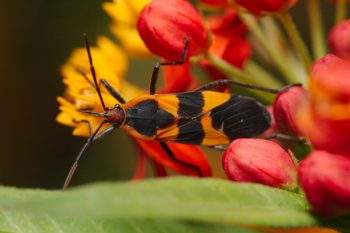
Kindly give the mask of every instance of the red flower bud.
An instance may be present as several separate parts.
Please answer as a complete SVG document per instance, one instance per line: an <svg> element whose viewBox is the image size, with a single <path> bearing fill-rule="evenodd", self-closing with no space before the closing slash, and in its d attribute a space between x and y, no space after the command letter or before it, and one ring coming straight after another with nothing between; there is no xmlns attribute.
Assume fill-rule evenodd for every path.
<svg viewBox="0 0 350 233"><path fill-rule="evenodd" d="M204 3L209 5L218 6L224 6L228 5L228 0L198 0L198 2Z"/></svg>
<svg viewBox="0 0 350 233"><path fill-rule="evenodd" d="M188 48L188 57L202 53L207 49L209 45L208 34L204 27L199 14L193 6L187 0L154 0L143 9L139 17L137 25L138 30L141 37L150 51L155 54L170 60L180 60L184 45L184 40L187 36L190 38Z"/></svg>
<svg viewBox="0 0 350 233"><path fill-rule="evenodd" d="M298 127L297 122L297 116L296 114L299 110L300 106L307 103L308 98L307 91L303 87L299 86L295 86L286 89L278 94L274 102L273 107L273 113L277 128L281 132L288 134L301 135L301 132Z"/></svg>
<svg viewBox="0 0 350 233"><path fill-rule="evenodd" d="M275 187L295 185L296 181L296 167L290 155L280 146L276 143L272 141L261 139L251 139L241 138L243 139L238 139L232 142L223 156L223 166L228 178L234 181L259 183Z"/></svg>
<svg viewBox="0 0 350 233"><path fill-rule="evenodd" d="M330 49L333 53L339 57L344 59L350 61L350 20L345 20L335 25L331 30L328 36L328 42Z"/></svg>
<svg viewBox="0 0 350 233"><path fill-rule="evenodd" d="M314 151L304 160L299 164L298 173L299 182L305 193L314 211L322 215L329 216L350 211L350 159L344 156L323 151Z"/></svg>
<svg viewBox="0 0 350 233"><path fill-rule="evenodd" d="M278 12L286 8L288 8L294 5L297 1L298 0L235 0L235 2L242 6L254 14L259 14L262 12Z"/></svg>

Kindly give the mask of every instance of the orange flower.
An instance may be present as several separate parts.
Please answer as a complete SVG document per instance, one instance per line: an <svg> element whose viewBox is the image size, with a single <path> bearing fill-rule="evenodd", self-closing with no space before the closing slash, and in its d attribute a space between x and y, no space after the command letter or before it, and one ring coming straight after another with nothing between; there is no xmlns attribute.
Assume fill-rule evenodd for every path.
<svg viewBox="0 0 350 233"><path fill-rule="evenodd" d="M242 6L254 14L259 14L263 12L278 12L283 10L286 8L293 6L297 1L298 0L235 0L236 3Z"/></svg>
<svg viewBox="0 0 350 233"><path fill-rule="evenodd" d="M315 148L327 150L333 152L345 153L350 154L350 146L349 142L350 134L350 82L349 78L350 72L350 63L333 55L327 55L314 63L310 77L310 101L299 111L297 119L299 125L299 129L308 137Z"/></svg>

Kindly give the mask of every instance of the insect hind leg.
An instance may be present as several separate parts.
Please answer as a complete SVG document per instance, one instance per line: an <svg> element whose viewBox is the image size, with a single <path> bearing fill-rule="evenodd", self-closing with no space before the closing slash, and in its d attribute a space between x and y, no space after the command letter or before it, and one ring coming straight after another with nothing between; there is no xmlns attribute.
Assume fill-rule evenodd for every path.
<svg viewBox="0 0 350 233"><path fill-rule="evenodd" d="M194 90L197 91L211 90L215 88L226 84L227 85L231 85L245 88L262 91L265 92L275 94L277 94L285 90L294 86L301 86L301 84L300 83L292 84L287 85L279 89L274 89L268 88L240 82L226 79L223 79L212 82L211 82L196 89Z"/></svg>
<svg viewBox="0 0 350 233"><path fill-rule="evenodd" d="M154 67L152 74L152 76L150 86L150 93L151 95L155 94L156 90L156 86L158 78L158 74L159 72L160 66L175 65L182 65L185 61L187 55L188 47L189 37L185 37L184 43L184 47L182 53L181 59L177 61L173 61L157 63Z"/></svg>
<svg viewBox="0 0 350 233"><path fill-rule="evenodd" d="M200 168L201 167L196 166L192 164L190 164L181 160L177 159L171 150L165 142L159 142L162 148L168 155L171 159L180 164L190 168L196 171L200 177L202 177L204 176Z"/></svg>

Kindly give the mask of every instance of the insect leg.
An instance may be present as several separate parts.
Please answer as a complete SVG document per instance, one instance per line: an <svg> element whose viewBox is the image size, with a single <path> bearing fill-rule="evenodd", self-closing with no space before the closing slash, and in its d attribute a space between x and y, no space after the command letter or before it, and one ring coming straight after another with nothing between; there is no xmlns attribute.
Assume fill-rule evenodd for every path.
<svg viewBox="0 0 350 233"><path fill-rule="evenodd" d="M100 82L113 97L118 101L123 104L126 103L126 102L122 96L112 87L113 86L109 84L107 80L101 79Z"/></svg>
<svg viewBox="0 0 350 233"><path fill-rule="evenodd" d="M170 149L165 142L159 142L164 151L168 154L171 159L178 163L188 167L196 171L199 175L200 176L202 177L203 176L202 172L200 168L192 164L187 163L176 158L172 151Z"/></svg>
<svg viewBox="0 0 350 233"><path fill-rule="evenodd" d="M108 81L104 79L101 79L99 82L98 87L100 91L100 89L101 83L112 96L121 103L125 104L124 103L126 102L120 94L114 89L112 85L110 85ZM84 78L93 88L97 89L95 85L88 77L86 73L82 70L78 68L77 70Z"/></svg>
<svg viewBox="0 0 350 233"><path fill-rule="evenodd" d="M182 53L181 59L177 61L173 61L158 63L155 65L153 70L152 75L150 86L150 93L151 95L155 94L156 90L156 85L158 77L160 66L171 65L182 65L186 59L188 47L189 37L185 37L184 43L184 47Z"/></svg>
<svg viewBox="0 0 350 233"><path fill-rule="evenodd" d="M300 144L306 144L306 141L303 139L288 135L276 133L274 134L273 134L262 137L264 139L269 139L267 140L273 139L277 139L287 141L289 141Z"/></svg>
<svg viewBox="0 0 350 233"><path fill-rule="evenodd" d="M75 172L81 157L85 151L86 149L94 139L96 135L103 125L109 121L105 120L97 127L97 128L94 133L91 133L92 132L91 127L92 129L91 124L89 121L84 120L80 122L88 122L89 126L90 132L90 136L80 151L74 162L67 175L62 189L64 190L68 187L73 176Z"/></svg>
<svg viewBox="0 0 350 233"><path fill-rule="evenodd" d="M219 151L226 151L227 149L227 147L222 145L216 145L209 147Z"/></svg>
<svg viewBox="0 0 350 233"><path fill-rule="evenodd" d="M301 86L301 84L290 84L279 89L275 89L267 88L249 84L243 83L236 81L225 79L221 79L223 80L219 80L212 82L211 82L203 86L196 89L195 91L199 91L208 90L218 87L225 84L237 86L251 89L258 90L265 92L276 94L293 86Z"/></svg>
<svg viewBox="0 0 350 233"><path fill-rule="evenodd" d="M112 125L110 126L97 135L93 138L93 141L96 141L101 139L105 137L106 136L110 135L116 128Z"/></svg>

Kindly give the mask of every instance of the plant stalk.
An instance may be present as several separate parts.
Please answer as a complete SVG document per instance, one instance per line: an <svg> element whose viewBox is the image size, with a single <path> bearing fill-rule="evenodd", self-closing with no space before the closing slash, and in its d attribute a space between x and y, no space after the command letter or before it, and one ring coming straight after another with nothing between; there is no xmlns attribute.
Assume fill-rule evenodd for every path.
<svg viewBox="0 0 350 233"><path fill-rule="evenodd" d="M296 50L296 51L302 60L304 64L306 70L309 70L311 66L312 61L311 57L303 40L300 35L292 18L288 11L283 11L276 15L284 27L294 46Z"/></svg>
<svg viewBox="0 0 350 233"><path fill-rule="evenodd" d="M246 14L240 13L240 17L248 27L253 36L257 37L256 38L261 44L265 49L276 66L283 76L283 77L287 82L291 83L295 83L300 82L293 72L290 69L285 61L283 54L279 53L276 49L266 38L263 32L257 23L251 16Z"/></svg>
<svg viewBox="0 0 350 233"><path fill-rule="evenodd" d="M310 32L312 43L312 45L313 55L315 59L318 59L322 57L327 53L327 49L325 39L324 27L322 21L322 15L319 3L319 0L308 0L308 8L309 22Z"/></svg>
<svg viewBox="0 0 350 233"><path fill-rule="evenodd" d="M338 23L346 18L347 10L347 1L349 0L337 0L335 16L335 24Z"/></svg>

